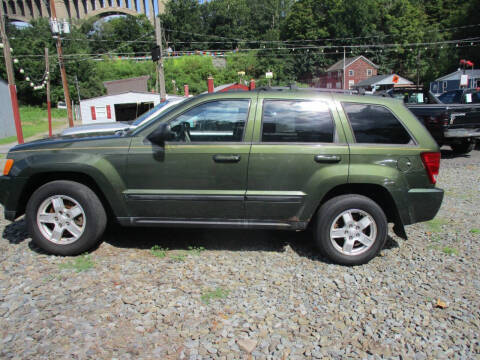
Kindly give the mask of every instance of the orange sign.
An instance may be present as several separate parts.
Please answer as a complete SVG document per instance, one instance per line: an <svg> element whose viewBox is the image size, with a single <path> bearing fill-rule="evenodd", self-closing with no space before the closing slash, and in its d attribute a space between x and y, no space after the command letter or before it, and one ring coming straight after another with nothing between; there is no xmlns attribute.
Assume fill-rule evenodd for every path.
<svg viewBox="0 0 480 360"><path fill-rule="evenodd" d="M399 76L395 75L394 74L392 81L392 82L396 84L396 82L397 84L399 80Z"/></svg>

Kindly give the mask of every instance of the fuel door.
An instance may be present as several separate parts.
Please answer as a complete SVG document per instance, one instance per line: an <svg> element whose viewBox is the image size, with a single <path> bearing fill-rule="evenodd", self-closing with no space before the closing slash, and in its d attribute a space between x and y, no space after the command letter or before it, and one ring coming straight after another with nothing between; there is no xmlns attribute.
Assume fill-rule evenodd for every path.
<svg viewBox="0 0 480 360"><path fill-rule="evenodd" d="M397 166L400 171L405 172L410 171L408 170L412 167L412 163L411 160L407 157L400 157L397 162Z"/></svg>

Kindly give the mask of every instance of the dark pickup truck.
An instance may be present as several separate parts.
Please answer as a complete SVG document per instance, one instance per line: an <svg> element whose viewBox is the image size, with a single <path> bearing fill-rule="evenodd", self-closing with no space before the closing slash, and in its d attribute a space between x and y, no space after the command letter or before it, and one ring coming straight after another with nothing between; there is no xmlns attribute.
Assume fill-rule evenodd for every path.
<svg viewBox="0 0 480 360"><path fill-rule="evenodd" d="M439 145L449 145L455 153L462 154L471 152L475 146L476 141L480 141L480 103L476 101L479 98L480 92L474 89L456 91L455 94L446 93L437 98L430 94L425 94L421 95L421 90L414 94L411 89L394 89L396 90L388 95L399 99L399 95L404 92L402 97L406 103L407 108L425 125ZM418 99L421 101L411 101L411 99Z"/></svg>

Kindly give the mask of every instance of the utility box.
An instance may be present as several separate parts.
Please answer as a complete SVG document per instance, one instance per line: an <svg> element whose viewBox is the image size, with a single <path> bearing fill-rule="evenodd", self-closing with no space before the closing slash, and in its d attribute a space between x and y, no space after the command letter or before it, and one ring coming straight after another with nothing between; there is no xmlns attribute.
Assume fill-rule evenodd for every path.
<svg viewBox="0 0 480 360"><path fill-rule="evenodd" d="M0 138L10 137L16 135L13 113L11 100L10 93L8 86L6 82L0 79Z"/></svg>

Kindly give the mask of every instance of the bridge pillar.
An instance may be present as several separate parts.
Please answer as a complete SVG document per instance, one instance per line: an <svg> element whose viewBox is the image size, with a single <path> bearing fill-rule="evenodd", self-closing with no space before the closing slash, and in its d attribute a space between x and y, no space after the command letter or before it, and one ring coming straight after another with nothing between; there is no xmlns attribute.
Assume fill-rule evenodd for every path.
<svg viewBox="0 0 480 360"><path fill-rule="evenodd" d="M87 2L83 0L78 0L77 5L78 3L78 14L80 19L84 18L86 14L86 4Z"/></svg>
<svg viewBox="0 0 480 360"><path fill-rule="evenodd" d="M155 10L154 6L155 0L150 0L149 7L149 16L151 20L152 23L155 24Z"/></svg>
<svg viewBox="0 0 480 360"><path fill-rule="evenodd" d="M50 10L46 3L44 3L46 2L41 0L39 1L40 5L40 9L42 17L49 17L50 15Z"/></svg>
<svg viewBox="0 0 480 360"><path fill-rule="evenodd" d="M7 3L7 14L10 15L15 15L16 13L15 5L13 1L14 0L9 0Z"/></svg>
<svg viewBox="0 0 480 360"><path fill-rule="evenodd" d="M100 0L94 0L94 4L95 10L97 10L101 8L102 8Z"/></svg>
<svg viewBox="0 0 480 360"><path fill-rule="evenodd" d="M144 0L138 0L139 4L139 8L137 8L137 12L142 13L140 14L144 14L146 15L145 9L145 5Z"/></svg>
<svg viewBox="0 0 480 360"><path fill-rule="evenodd" d="M41 13L37 3L35 0L30 0L31 3L32 15L33 18L36 19L40 17L41 17Z"/></svg>

